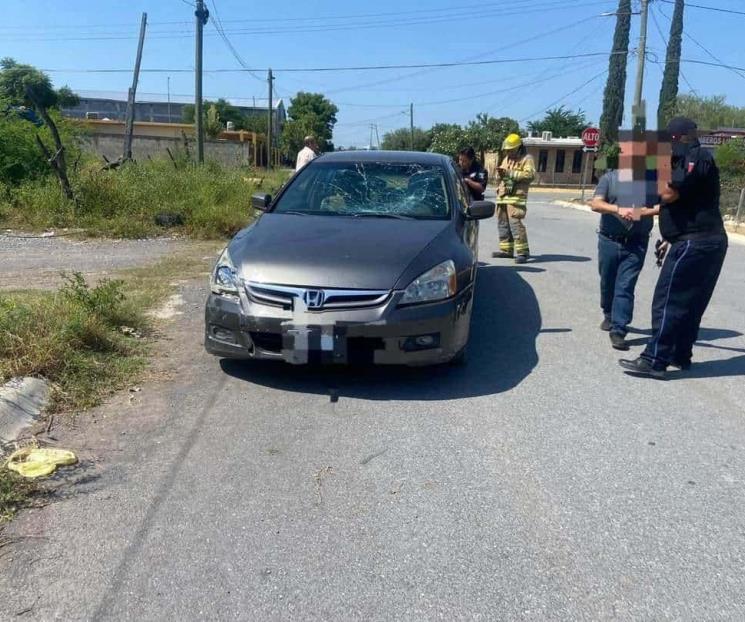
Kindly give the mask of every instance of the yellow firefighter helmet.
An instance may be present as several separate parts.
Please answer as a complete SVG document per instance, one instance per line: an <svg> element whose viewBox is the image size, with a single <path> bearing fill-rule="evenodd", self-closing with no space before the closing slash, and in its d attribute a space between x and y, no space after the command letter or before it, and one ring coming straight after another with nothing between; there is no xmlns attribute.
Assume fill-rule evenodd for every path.
<svg viewBox="0 0 745 622"><path fill-rule="evenodd" d="M522 144L522 139L518 134L514 133L507 136L503 143L502 148L504 150L513 150L519 148Z"/></svg>

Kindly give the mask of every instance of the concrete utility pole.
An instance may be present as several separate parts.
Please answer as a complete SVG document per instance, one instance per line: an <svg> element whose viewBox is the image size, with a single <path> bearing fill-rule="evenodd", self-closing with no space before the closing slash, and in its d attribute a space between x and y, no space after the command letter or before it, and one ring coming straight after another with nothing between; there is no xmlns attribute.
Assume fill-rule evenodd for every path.
<svg viewBox="0 0 745 622"><path fill-rule="evenodd" d="M197 160L200 164L204 162L204 130L203 107L202 85L203 77L203 29L207 22L209 17L209 11L205 8L203 0L196 0L196 8L195 12L196 22L196 46L195 69L195 126L197 138Z"/></svg>
<svg viewBox="0 0 745 622"><path fill-rule="evenodd" d="M125 137L122 161L132 160L132 146L134 125L136 94L139 76L147 22L147 13L143 13L142 16L140 33L136 59L132 86L129 90L126 114Z"/></svg>
<svg viewBox="0 0 745 622"><path fill-rule="evenodd" d="M413 102L410 105L410 151L414 151L414 129Z"/></svg>
<svg viewBox="0 0 745 622"><path fill-rule="evenodd" d="M271 67L268 71L268 107L267 130L267 168L271 169L273 164L272 159L273 129L273 83L274 79Z"/></svg>
<svg viewBox="0 0 745 622"><path fill-rule="evenodd" d="M636 81L634 101L632 112L632 124L634 129L646 129L646 118L645 103L643 99L643 87L646 55L647 35L647 29L649 9L649 0L641 0L641 18Z"/></svg>
<svg viewBox="0 0 745 622"><path fill-rule="evenodd" d="M167 79L168 104L168 123L172 123L171 103L170 90L170 76L168 76Z"/></svg>

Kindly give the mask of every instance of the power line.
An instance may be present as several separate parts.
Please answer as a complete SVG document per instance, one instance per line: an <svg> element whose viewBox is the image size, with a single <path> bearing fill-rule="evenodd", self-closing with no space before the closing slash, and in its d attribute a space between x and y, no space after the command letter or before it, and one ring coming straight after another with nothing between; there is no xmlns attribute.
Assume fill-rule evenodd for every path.
<svg viewBox="0 0 745 622"><path fill-rule="evenodd" d="M480 9L480 15L495 13L499 15L506 15L519 14L526 11L533 12L546 10L556 6L563 9L567 6L565 0L523 0L518 4L518 0L513 0L506 12L503 4L494 2L485 4L455 5L445 7L400 11L363 14L289 17L282 15L281 23L302 22L320 22L319 26L328 26L329 22L375 18L398 18L408 15L414 15L404 19L422 21L424 14L437 19L450 18L471 9ZM0 26L0 31L9 30L23 30L25 35L34 31L41 32L45 30L65 30L106 28L110 31L118 27L107 24L51 25L31 29L26 26ZM256 23L269 22L276 24L277 18L247 18L245 19L222 20L222 24ZM191 26L191 21L168 21L152 22L152 25ZM576 6L595 6L599 3L609 3L615 0L586 0ZM186 4L193 7L193 3L186 0L180 0ZM451 15L437 16L438 13ZM122 25L120 28L129 28Z"/></svg>
<svg viewBox="0 0 745 622"><path fill-rule="evenodd" d="M567 98L581 90L593 82L605 75L609 71L606 69L580 85L580 86L567 93L541 110L523 118L518 122L522 123L529 120L538 115L546 112L556 105L559 104Z"/></svg>
<svg viewBox="0 0 745 622"><path fill-rule="evenodd" d="M694 4L686 1L685 6L699 9L732 14L741 15L745 16L745 11L739 11L731 9L725 9L723 8L704 5ZM674 0L659 0L662 2L669 4L675 4Z"/></svg>
<svg viewBox="0 0 745 622"><path fill-rule="evenodd" d="M656 29L667 49L669 44L668 40L665 36L662 29L653 6L650 12ZM688 79L678 63L678 70L680 75L693 93L696 94L697 92ZM659 67L664 75L664 71L662 68L662 63L658 61L651 61ZM661 10L659 14L664 15ZM672 21L669 17L670 21Z"/></svg>
<svg viewBox="0 0 745 622"><path fill-rule="evenodd" d="M686 31L684 31L684 36L715 61L724 65L723 61L706 47ZM735 69L730 69L730 71L739 77L745 79L745 74ZM669 20L672 19L660 9L658 9L661 15L662 15ZM695 94L695 89L692 89Z"/></svg>
<svg viewBox="0 0 745 622"><path fill-rule="evenodd" d="M487 65L558 60L566 60L604 56L608 56L608 52L591 52L571 55L563 55L470 61L410 64L326 67L297 68L299 67L280 68L273 71L291 73L325 73L355 71L366 71L431 68L446 68L466 66L480 66ZM43 71L50 73L126 73L130 71L126 69L78 69L74 70L58 69L44 69ZM260 68L244 68L240 69L217 69L205 70L205 73L239 73L253 71L266 71ZM191 73L192 69L160 69L143 69L143 72L158 73ZM626 54L625 50L611 53L611 55Z"/></svg>
<svg viewBox="0 0 745 622"><path fill-rule="evenodd" d="M213 25L220 35L229 51L243 68L256 80L263 82L263 79L262 79L250 70L248 68L246 63L233 45L225 33L219 14L216 2L216 0L211 0L213 8L214 16L212 23Z"/></svg>
<svg viewBox="0 0 745 622"><path fill-rule="evenodd" d="M320 24L310 26L255 28L225 31L225 33L237 36L246 36L315 33L326 33L335 31L409 27L451 22L457 14L453 15L409 18L334 25ZM32 41L94 41L125 40L133 38L131 34L119 32L88 33L84 36L62 36L49 37L22 35L17 35L15 40ZM509 11L502 9L487 12L481 11L479 19L511 17L541 12L566 10L566 3L562 0L552 2L550 6L537 6L519 10ZM193 37L193 30L189 29L152 31L148 39L179 39ZM597 6L597 0L581 3L573 6ZM219 32L214 36L221 36Z"/></svg>

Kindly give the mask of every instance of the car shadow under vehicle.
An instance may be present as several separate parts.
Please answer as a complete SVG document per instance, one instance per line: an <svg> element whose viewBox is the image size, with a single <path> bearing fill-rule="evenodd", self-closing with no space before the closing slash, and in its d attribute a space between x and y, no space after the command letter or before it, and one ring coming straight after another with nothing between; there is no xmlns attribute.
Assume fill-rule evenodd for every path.
<svg viewBox="0 0 745 622"><path fill-rule="evenodd" d="M393 367L293 366L275 362L222 360L221 367L228 375L254 384L287 391L330 395L333 401L346 397L373 400L450 400L498 394L514 388L528 376L538 363L536 340L541 330L542 320L537 298L532 288L512 267L484 266L478 271L467 363L462 366L442 366L422 368Z"/></svg>

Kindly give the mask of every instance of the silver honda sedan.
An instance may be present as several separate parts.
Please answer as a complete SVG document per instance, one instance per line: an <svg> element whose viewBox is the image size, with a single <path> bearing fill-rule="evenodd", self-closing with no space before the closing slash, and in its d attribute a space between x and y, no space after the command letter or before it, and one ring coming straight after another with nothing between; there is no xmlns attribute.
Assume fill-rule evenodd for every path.
<svg viewBox="0 0 745 622"><path fill-rule="evenodd" d="M237 234L222 253L213 270L205 317L205 348L214 355L229 358L278 360L294 364L321 363L359 363L425 365L464 361L468 341L477 266L478 220L493 216L495 207L490 201L471 202L455 164L445 156L427 153L356 151L322 155L297 173L274 199L266 194L253 196L253 206L264 213L249 226Z"/></svg>

